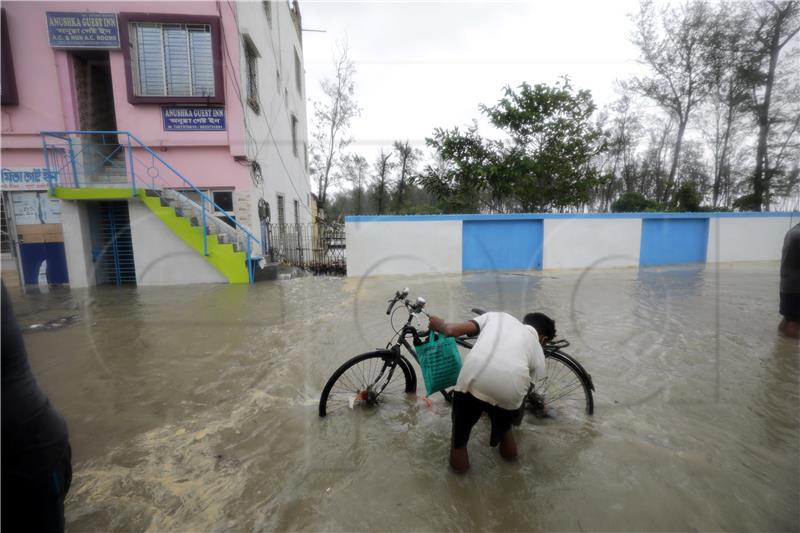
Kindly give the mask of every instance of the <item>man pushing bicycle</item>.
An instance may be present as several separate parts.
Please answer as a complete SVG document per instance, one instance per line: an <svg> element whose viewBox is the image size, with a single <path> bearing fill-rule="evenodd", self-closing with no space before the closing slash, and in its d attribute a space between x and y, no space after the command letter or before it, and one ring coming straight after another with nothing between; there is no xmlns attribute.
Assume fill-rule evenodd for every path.
<svg viewBox="0 0 800 533"><path fill-rule="evenodd" d="M470 467L467 446L471 430L485 411L491 420L490 446L494 447L498 445L501 456L509 461L517 457L517 447L511 431L512 425L518 419L531 382L537 377L541 380L545 375L545 357L543 349L546 342L556 336L555 322L544 313L531 313L526 315L522 322L507 313L499 312L488 312L465 322L448 324L436 316L431 316L429 328L447 336L458 337L464 335L478 338L463 363L453 394L452 417L452 437L450 455L450 465L458 473L466 472Z"/></svg>

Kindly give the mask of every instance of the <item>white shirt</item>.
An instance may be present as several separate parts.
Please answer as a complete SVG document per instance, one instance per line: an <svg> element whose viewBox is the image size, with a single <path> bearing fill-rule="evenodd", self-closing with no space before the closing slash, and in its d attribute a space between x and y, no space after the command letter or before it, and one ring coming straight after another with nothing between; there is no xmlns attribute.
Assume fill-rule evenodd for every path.
<svg viewBox="0 0 800 533"><path fill-rule="evenodd" d="M546 371L544 354L540 344L538 334L532 326L526 325L507 313L499 312L488 312L473 319L480 329L478 338L473 347L466 356L454 390L470 393L477 398L504 409L515 410L521 406L532 379L544 379Z"/></svg>

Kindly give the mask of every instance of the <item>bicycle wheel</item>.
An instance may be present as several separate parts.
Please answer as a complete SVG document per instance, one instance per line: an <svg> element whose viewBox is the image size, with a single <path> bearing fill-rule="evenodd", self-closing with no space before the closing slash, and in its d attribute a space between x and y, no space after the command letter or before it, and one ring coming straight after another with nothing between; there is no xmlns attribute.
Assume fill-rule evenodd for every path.
<svg viewBox="0 0 800 533"><path fill-rule="evenodd" d="M568 356L557 352L548 352L546 356L546 377L533 383L532 389L527 398L526 407L539 418L551 418L560 420L581 419L593 414L593 386L590 378L582 368Z"/></svg>
<svg viewBox="0 0 800 533"><path fill-rule="evenodd" d="M414 392L416 380L410 364L400 356L390 351L376 351L359 355L346 362L336 370L326 384L322 392L319 405L319 416L324 417L330 413L347 409L376 407L381 403L394 397L398 399L408 393Z"/></svg>

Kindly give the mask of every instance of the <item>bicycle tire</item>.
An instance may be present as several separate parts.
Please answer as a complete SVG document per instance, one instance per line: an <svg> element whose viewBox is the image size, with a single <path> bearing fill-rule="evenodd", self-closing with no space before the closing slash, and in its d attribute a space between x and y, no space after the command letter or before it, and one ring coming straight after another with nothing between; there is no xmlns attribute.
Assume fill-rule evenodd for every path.
<svg viewBox="0 0 800 533"><path fill-rule="evenodd" d="M553 351L545 353L545 360L547 368L547 377L534 383L533 390L528 396L526 407L539 418L581 418L592 415L594 410L593 393L594 388L590 375L584 370L582 366L566 354Z"/></svg>
<svg viewBox="0 0 800 533"><path fill-rule="evenodd" d="M387 350L379 350L358 355L345 362L331 376L323 389L319 404L319 416L324 417L331 411L336 411L346 407L354 407L356 403L370 407L377 405L392 395L406 394L416 391L416 375L411 365L403 356Z"/></svg>

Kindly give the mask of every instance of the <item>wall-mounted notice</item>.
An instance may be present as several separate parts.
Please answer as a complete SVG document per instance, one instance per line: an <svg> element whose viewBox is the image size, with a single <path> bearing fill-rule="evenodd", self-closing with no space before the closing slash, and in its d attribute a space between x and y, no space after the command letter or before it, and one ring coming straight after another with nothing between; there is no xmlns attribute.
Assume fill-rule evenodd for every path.
<svg viewBox="0 0 800 533"><path fill-rule="evenodd" d="M56 198L50 198L47 192L14 192L11 197L15 219L16 226L35 224L55 224L61 222L61 211L60 200Z"/></svg>
<svg viewBox="0 0 800 533"><path fill-rule="evenodd" d="M50 46L58 48L107 49L113 49L120 48L120 40L116 13L70 12L46 12Z"/></svg>
<svg viewBox="0 0 800 533"><path fill-rule="evenodd" d="M224 107L175 106L162 106L163 118L163 125L164 131L224 131L226 126Z"/></svg>

